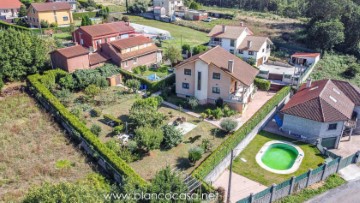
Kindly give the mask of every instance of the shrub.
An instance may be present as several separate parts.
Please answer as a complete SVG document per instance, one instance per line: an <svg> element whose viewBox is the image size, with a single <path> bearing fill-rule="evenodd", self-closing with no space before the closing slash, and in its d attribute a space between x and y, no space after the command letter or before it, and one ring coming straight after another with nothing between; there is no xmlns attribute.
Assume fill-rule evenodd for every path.
<svg viewBox="0 0 360 203"><path fill-rule="evenodd" d="M65 89L61 89L63 90L59 90L54 93L57 98L66 106L68 106L71 102L73 100L73 96L70 91L71 90Z"/></svg>
<svg viewBox="0 0 360 203"><path fill-rule="evenodd" d="M66 76L59 79L59 85L63 88L67 89L72 90L75 88L75 82L72 75L70 74L66 75Z"/></svg>
<svg viewBox="0 0 360 203"><path fill-rule="evenodd" d="M181 132L174 127L176 126L170 125L164 125L162 129L164 134L164 138L162 144L166 149L170 149L176 146L180 143L181 143L182 139L183 136Z"/></svg>
<svg viewBox="0 0 360 203"><path fill-rule="evenodd" d="M205 119L209 116L205 113L201 113L200 116L200 118Z"/></svg>
<svg viewBox="0 0 360 203"><path fill-rule="evenodd" d="M121 20L125 22L129 22L129 17L127 16L123 16Z"/></svg>
<svg viewBox="0 0 360 203"><path fill-rule="evenodd" d="M95 108L93 109L92 109L90 113L91 117L100 117L101 115L101 109Z"/></svg>
<svg viewBox="0 0 360 203"><path fill-rule="evenodd" d="M191 108L191 109L195 109L199 104L199 100L195 97L192 97L188 98L187 102L188 104Z"/></svg>
<svg viewBox="0 0 360 203"><path fill-rule="evenodd" d="M135 140L138 144L138 147L144 149L145 151L149 151L155 149L159 149L160 147L160 145L163 140L163 131L161 130L162 129L145 126L146 127L140 127L135 130Z"/></svg>
<svg viewBox="0 0 360 203"><path fill-rule="evenodd" d="M88 85L90 86L86 87L84 93L85 91L85 94L91 97L95 97L96 95L100 93L100 88L95 85L91 84L93 85Z"/></svg>
<svg viewBox="0 0 360 203"><path fill-rule="evenodd" d="M104 114L103 116L105 120L108 120L113 122L114 124L114 126L118 126L121 125L122 121L121 123L121 120L113 116L108 114Z"/></svg>
<svg viewBox="0 0 360 203"><path fill-rule="evenodd" d="M238 122L232 119L226 118L228 119L224 119L220 124L221 128L227 132L230 132L234 131L238 124Z"/></svg>
<svg viewBox="0 0 360 203"><path fill-rule="evenodd" d="M78 107L74 107L76 108L71 109L71 114L72 114L78 118L80 118L82 110Z"/></svg>
<svg viewBox="0 0 360 203"><path fill-rule="evenodd" d="M139 90L141 84L139 80L134 79L131 79L127 80L125 84L126 84L127 88L128 86L129 88L132 92L137 92L135 91Z"/></svg>
<svg viewBox="0 0 360 203"><path fill-rule="evenodd" d="M249 58L245 61L250 65L253 66L256 64L256 60L253 58Z"/></svg>
<svg viewBox="0 0 360 203"><path fill-rule="evenodd" d="M128 163L135 161L137 158L137 156L133 155L131 151L127 148L121 145L121 143L119 143L119 141L112 140L105 143L105 145L111 150L117 154L120 158L124 160Z"/></svg>
<svg viewBox="0 0 360 203"><path fill-rule="evenodd" d="M122 132L123 132L124 129L122 125L118 125L120 126L115 126L113 129L113 133L114 135L118 135Z"/></svg>
<svg viewBox="0 0 360 203"><path fill-rule="evenodd" d="M138 145L136 141L134 140L129 140L127 144L127 148L132 152L136 151L138 149Z"/></svg>
<svg viewBox="0 0 360 203"><path fill-rule="evenodd" d="M90 129L92 133L98 136L99 136L102 129L101 128L101 127L95 124L94 123L91 127L91 129Z"/></svg>
<svg viewBox="0 0 360 203"><path fill-rule="evenodd" d="M352 64L344 71L342 75L346 78L349 79L353 79L360 71L360 65L358 64L354 63Z"/></svg>
<svg viewBox="0 0 360 203"><path fill-rule="evenodd" d="M206 152L208 152L212 149L213 145L210 141L209 139L203 139L201 144L201 148Z"/></svg>
<svg viewBox="0 0 360 203"><path fill-rule="evenodd" d="M264 79L256 78L255 77L254 83L257 87L259 89L264 91L268 91L270 89L271 83L270 81Z"/></svg>
<svg viewBox="0 0 360 203"><path fill-rule="evenodd" d="M224 116L226 117L230 117L237 114L238 113L234 110L230 109L230 107L226 105L225 105L223 109Z"/></svg>
<svg viewBox="0 0 360 203"><path fill-rule="evenodd" d="M49 28L49 24L48 21L42 20L41 19L40 26L43 28Z"/></svg>
<svg viewBox="0 0 360 203"><path fill-rule="evenodd" d="M216 106L222 108L224 104L223 99L219 97L215 102Z"/></svg>
<svg viewBox="0 0 360 203"><path fill-rule="evenodd" d="M4 87L4 83L2 77L1 79L1 74L0 77L0 91L1 93L1 89Z"/></svg>
<svg viewBox="0 0 360 203"><path fill-rule="evenodd" d="M205 52L208 48L206 46L202 45L199 45L193 48L193 55L196 55L200 53Z"/></svg>
<svg viewBox="0 0 360 203"><path fill-rule="evenodd" d="M191 163L195 163L197 161L201 159L204 152L204 150L200 147L193 147L195 148L191 148L188 153L189 153L188 158Z"/></svg>
<svg viewBox="0 0 360 203"><path fill-rule="evenodd" d="M216 109L212 111L212 116L216 119L218 120L219 119L222 117L223 117L224 114L223 113L221 109L220 108L216 108Z"/></svg>
<svg viewBox="0 0 360 203"><path fill-rule="evenodd" d="M212 115L212 110L210 109L206 109L205 112L206 115L207 113L207 117L208 116Z"/></svg>

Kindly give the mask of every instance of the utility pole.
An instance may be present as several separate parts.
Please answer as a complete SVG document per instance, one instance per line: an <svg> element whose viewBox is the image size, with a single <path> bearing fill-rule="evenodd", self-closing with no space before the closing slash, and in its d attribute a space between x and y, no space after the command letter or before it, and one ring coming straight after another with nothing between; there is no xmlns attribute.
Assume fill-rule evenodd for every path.
<svg viewBox="0 0 360 203"><path fill-rule="evenodd" d="M129 13L128 8L128 0L126 0L126 13L128 14Z"/></svg>
<svg viewBox="0 0 360 203"><path fill-rule="evenodd" d="M231 201L230 202L231 187L232 171L233 154L233 150L231 150L231 154L230 165L230 170L229 177L228 186L227 199L226 203L230 203Z"/></svg>

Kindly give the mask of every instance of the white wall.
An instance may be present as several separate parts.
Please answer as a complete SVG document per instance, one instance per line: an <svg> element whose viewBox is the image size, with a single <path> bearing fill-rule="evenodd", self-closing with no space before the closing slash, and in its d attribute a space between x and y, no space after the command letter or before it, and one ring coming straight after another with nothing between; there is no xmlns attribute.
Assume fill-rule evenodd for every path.
<svg viewBox="0 0 360 203"><path fill-rule="evenodd" d="M17 9L5 9L0 9L0 16L5 16L5 19L14 18L18 16L18 12ZM12 11L13 10L14 14L14 17Z"/></svg>
<svg viewBox="0 0 360 203"><path fill-rule="evenodd" d="M208 64L200 60L199 60L195 62L195 97L201 101L199 102L207 101L208 85L208 68L209 70ZM198 73L201 72L201 90L198 90Z"/></svg>

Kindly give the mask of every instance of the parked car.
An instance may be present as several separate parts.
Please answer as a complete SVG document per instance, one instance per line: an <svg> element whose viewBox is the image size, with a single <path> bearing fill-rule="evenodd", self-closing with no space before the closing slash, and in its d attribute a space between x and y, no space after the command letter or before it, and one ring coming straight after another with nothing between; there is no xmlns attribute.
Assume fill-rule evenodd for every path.
<svg viewBox="0 0 360 203"><path fill-rule="evenodd" d="M207 18L202 20L205 22L211 22L213 19L210 17Z"/></svg>

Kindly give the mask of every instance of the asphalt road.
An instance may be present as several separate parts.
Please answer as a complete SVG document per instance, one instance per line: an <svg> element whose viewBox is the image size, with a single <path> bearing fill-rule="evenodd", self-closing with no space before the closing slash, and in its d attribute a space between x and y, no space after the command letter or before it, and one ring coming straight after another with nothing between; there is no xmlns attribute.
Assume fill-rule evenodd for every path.
<svg viewBox="0 0 360 203"><path fill-rule="evenodd" d="M337 188L331 190L325 193L315 197L307 202L308 203L359 203L360 201L360 180L355 181L349 182Z"/></svg>

